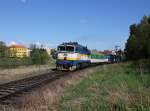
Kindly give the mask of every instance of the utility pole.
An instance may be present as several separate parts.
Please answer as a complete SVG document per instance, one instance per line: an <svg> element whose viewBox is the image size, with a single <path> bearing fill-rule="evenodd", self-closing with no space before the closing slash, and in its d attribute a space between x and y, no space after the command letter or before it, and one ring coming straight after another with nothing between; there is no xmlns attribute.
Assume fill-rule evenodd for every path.
<svg viewBox="0 0 150 111"><path fill-rule="evenodd" d="M115 51L116 53L119 49L120 48L122 47L118 45L115 45Z"/></svg>
<svg viewBox="0 0 150 111"><path fill-rule="evenodd" d="M121 46L115 45L116 60L117 62L121 61Z"/></svg>

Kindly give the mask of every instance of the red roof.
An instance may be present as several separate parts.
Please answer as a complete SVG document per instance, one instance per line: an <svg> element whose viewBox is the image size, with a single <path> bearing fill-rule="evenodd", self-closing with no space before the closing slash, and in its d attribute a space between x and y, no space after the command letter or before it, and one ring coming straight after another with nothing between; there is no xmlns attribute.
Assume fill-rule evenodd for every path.
<svg viewBox="0 0 150 111"><path fill-rule="evenodd" d="M25 46L21 45L11 45L10 48L27 48Z"/></svg>
<svg viewBox="0 0 150 111"><path fill-rule="evenodd" d="M105 50L103 51L99 51L99 53L106 54L112 54L112 51L110 50Z"/></svg>

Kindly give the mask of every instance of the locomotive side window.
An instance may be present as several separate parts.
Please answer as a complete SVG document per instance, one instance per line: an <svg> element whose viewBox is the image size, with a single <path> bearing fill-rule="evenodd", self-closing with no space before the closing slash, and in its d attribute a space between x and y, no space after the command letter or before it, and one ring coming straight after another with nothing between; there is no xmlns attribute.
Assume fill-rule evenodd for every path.
<svg viewBox="0 0 150 111"><path fill-rule="evenodd" d="M77 54L79 51L79 50L78 46L76 46L75 51Z"/></svg>

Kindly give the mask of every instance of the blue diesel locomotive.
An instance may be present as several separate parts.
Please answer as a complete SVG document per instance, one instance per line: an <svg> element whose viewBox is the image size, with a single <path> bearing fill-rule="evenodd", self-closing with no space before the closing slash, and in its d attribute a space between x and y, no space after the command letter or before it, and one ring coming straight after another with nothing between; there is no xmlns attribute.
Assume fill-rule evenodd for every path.
<svg viewBox="0 0 150 111"><path fill-rule="evenodd" d="M90 50L88 50L88 48L79 44L76 42L71 42L67 43L64 43L60 44L57 48L57 53L56 66L57 70L65 70L63 69L75 70L85 66L88 66L90 63L89 57L90 55Z"/></svg>

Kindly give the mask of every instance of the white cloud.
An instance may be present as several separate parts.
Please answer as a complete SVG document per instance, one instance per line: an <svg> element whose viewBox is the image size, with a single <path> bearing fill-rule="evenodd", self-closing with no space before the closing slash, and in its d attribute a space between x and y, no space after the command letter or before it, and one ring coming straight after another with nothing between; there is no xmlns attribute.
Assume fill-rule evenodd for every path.
<svg viewBox="0 0 150 111"><path fill-rule="evenodd" d="M35 43L37 46L41 46L42 43L39 42L35 42Z"/></svg>
<svg viewBox="0 0 150 111"><path fill-rule="evenodd" d="M18 44L14 41L12 41L8 44L11 45L15 45Z"/></svg>

